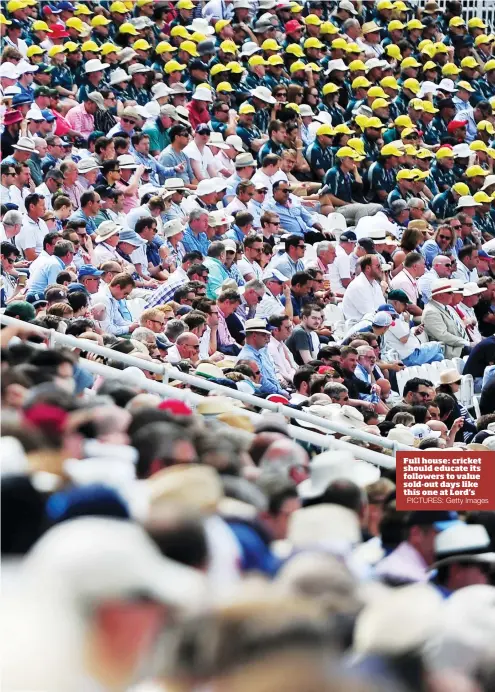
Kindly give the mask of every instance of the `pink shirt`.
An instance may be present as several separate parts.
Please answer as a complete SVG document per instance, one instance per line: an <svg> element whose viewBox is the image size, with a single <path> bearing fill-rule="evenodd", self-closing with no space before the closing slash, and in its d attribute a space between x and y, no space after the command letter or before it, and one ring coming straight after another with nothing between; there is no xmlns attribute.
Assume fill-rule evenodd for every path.
<svg viewBox="0 0 495 692"><path fill-rule="evenodd" d="M395 581L406 582L427 582L429 578L428 566L418 551L405 540L393 551L389 555L379 562L375 569L376 576L381 577L386 577Z"/></svg>
<svg viewBox="0 0 495 692"><path fill-rule="evenodd" d="M139 198L137 190L134 195L124 195L123 210L124 214L128 214L131 210L139 206ZM127 185L121 181L117 181L115 186L116 188L125 192L127 189L128 185Z"/></svg>
<svg viewBox="0 0 495 692"><path fill-rule="evenodd" d="M81 104L70 109L65 117L66 121L72 129L82 134L86 139L94 130L94 117L85 111L84 103Z"/></svg>
<svg viewBox="0 0 495 692"><path fill-rule="evenodd" d="M394 277L391 282L391 288L395 290L403 290L409 298L411 303L416 304L419 296L419 291L417 282L415 278L411 276L407 269L404 269Z"/></svg>

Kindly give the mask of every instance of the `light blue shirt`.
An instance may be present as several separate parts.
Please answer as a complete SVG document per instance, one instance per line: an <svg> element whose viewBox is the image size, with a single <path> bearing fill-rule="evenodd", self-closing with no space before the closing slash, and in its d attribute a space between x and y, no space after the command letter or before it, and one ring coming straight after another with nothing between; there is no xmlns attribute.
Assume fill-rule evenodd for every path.
<svg viewBox="0 0 495 692"><path fill-rule="evenodd" d="M261 222L260 220L263 213L262 204L255 200L251 199L248 203L247 207L249 212L253 217L253 228L261 230Z"/></svg>
<svg viewBox="0 0 495 692"><path fill-rule="evenodd" d="M226 179L225 183L227 184L227 189L225 195L226 197L235 196L238 185L242 180L236 172L233 175Z"/></svg>
<svg viewBox="0 0 495 692"><path fill-rule="evenodd" d="M168 145L161 154L158 161L160 165L166 168L172 168L183 163L185 164L185 170L181 172L174 172L173 176L182 178L185 184L190 184L195 177L190 163L190 159L182 152L177 153L172 147L172 145Z"/></svg>
<svg viewBox="0 0 495 692"><path fill-rule="evenodd" d="M469 144L476 139L477 135L477 124L474 117L474 109L468 103L464 110L457 111L456 116L456 120L467 120L466 133L466 142Z"/></svg>
<svg viewBox="0 0 495 692"><path fill-rule="evenodd" d="M233 240L237 242L244 243L245 237L246 237L242 232L238 226L234 224L228 232L224 234L223 239L229 239Z"/></svg>
<svg viewBox="0 0 495 692"><path fill-rule="evenodd" d="M137 162L143 165L147 168L151 168L150 177L150 182L157 186L163 185L166 179L176 176L176 172L174 167L161 165L155 158L149 155L147 156L137 151L131 146L130 152Z"/></svg>
<svg viewBox="0 0 495 692"><path fill-rule="evenodd" d="M30 279L30 284L28 292L37 293L44 293L48 285L56 283L56 279L58 275L66 266L61 258L51 255L49 259L38 268Z"/></svg>
<svg viewBox="0 0 495 692"><path fill-rule="evenodd" d="M227 271L223 264L217 258L207 257L202 263L208 268L209 272L207 284L207 298L211 300L216 300L218 296L216 292L221 286L223 282L229 278Z"/></svg>
<svg viewBox="0 0 495 692"><path fill-rule="evenodd" d="M239 354L238 359L254 360L258 365L261 373L261 385L259 391L264 394L271 394L276 393L281 394L285 394L278 381L273 361L266 347L258 351L249 345L245 345Z"/></svg>
<svg viewBox="0 0 495 692"><path fill-rule="evenodd" d="M307 232L311 231L313 222L313 217L301 204L291 204L289 207L281 205L273 199L262 206L264 210L271 211L279 215L281 223L281 228L287 233L297 235L303 237Z"/></svg>
<svg viewBox="0 0 495 692"><path fill-rule="evenodd" d="M90 235L96 232L97 226L94 217L89 217L81 210L83 209L79 209L73 213L69 218L70 221L77 220L83 220L86 224L86 231Z"/></svg>
<svg viewBox="0 0 495 692"><path fill-rule="evenodd" d="M281 272L285 276L291 279L293 275L298 272L304 271L304 264L302 260L297 260L297 262L294 262L287 253L283 253L279 258L275 257L270 263L269 268L275 268Z"/></svg>
<svg viewBox="0 0 495 692"><path fill-rule="evenodd" d="M210 244L207 237L205 233L200 233L197 237L193 232L189 225L185 229L183 238L182 243L186 252L198 251L202 253L203 257L207 255L208 248Z"/></svg>
<svg viewBox="0 0 495 692"><path fill-rule="evenodd" d="M425 273L418 281L418 286L421 296L422 300L425 305L431 300L431 288L433 281L439 278L437 272L433 269L430 271Z"/></svg>

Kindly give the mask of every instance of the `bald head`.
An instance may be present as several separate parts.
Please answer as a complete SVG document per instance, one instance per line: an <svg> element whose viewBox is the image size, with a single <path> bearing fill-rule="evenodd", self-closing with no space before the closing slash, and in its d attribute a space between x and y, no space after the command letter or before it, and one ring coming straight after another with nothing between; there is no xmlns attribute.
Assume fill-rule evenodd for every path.
<svg viewBox="0 0 495 692"><path fill-rule="evenodd" d="M198 337L194 334L190 332L183 332L177 339L176 343L177 349L182 359L192 359L197 357L199 350L199 341Z"/></svg>
<svg viewBox="0 0 495 692"><path fill-rule="evenodd" d="M450 278L452 271L452 259L445 255L437 255L432 262L432 266L440 278Z"/></svg>

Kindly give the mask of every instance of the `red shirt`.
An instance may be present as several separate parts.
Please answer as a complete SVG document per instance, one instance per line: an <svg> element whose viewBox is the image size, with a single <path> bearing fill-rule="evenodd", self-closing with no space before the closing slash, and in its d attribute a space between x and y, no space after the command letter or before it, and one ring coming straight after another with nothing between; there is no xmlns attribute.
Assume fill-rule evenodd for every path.
<svg viewBox="0 0 495 692"><path fill-rule="evenodd" d="M192 100L187 106L189 114L190 123L194 133L195 129L196 131L197 126L203 123L205 124L209 123L210 119L210 114L207 108L200 112L197 108L196 101Z"/></svg>

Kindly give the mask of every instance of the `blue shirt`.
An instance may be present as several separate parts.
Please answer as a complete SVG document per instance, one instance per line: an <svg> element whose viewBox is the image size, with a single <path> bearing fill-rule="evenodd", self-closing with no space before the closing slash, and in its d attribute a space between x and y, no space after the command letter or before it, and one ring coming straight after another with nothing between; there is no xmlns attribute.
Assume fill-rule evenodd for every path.
<svg viewBox="0 0 495 692"><path fill-rule="evenodd" d="M202 253L203 257L207 255L208 248L210 244L207 237L205 233L200 233L197 237L193 232L189 225L185 229L183 238L182 243L186 252L198 251Z"/></svg>
<svg viewBox="0 0 495 692"><path fill-rule="evenodd" d="M345 202L352 203L352 178L350 174L346 174L341 170L340 166L333 166L327 173L324 179L324 183L329 186L329 192L337 198Z"/></svg>
<svg viewBox="0 0 495 692"><path fill-rule="evenodd" d="M231 239L237 242L243 243L246 237L244 234L236 224L233 224L232 229L228 231L228 232L224 234L223 239Z"/></svg>
<svg viewBox="0 0 495 692"><path fill-rule="evenodd" d="M302 237L312 230L313 218L311 214L301 205L292 203L289 207L279 204L273 199L264 206L264 209L272 211L279 215L282 229L287 233L297 235Z"/></svg>
<svg viewBox="0 0 495 692"><path fill-rule="evenodd" d="M174 166L166 167L160 164L154 157L145 155L136 151L132 146L130 152L136 160L138 162L142 164L147 168L151 169L150 174L150 182L158 186L162 186L167 178L176 177L177 174Z"/></svg>
<svg viewBox="0 0 495 692"><path fill-rule="evenodd" d="M208 269L209 272L207 284L207 298L211 300L216 300L218 296L216 292L225 280L229 279L229 275L225 267L217 258L207 257L203 263Z"/></svg>
<svg viewBox="0 0 495 692"><path fill-rule="evenodd" d="M28 293L44 293L48 285L56 283L56 279L58 275L65 267L65 265L61 258L52 255L38 270L35 270L34 274L31 278Z"/></svg>
<svg viewBox="0 0 495 692"><path fill-rule="evenodd" d="M275 268L282 273L285 277L291 278L296 273L304 270L304 264L302 260L297 260L297 262L293 262L293 261L287 253L283 253L279 258L274 258L270 264L270 268Z"/></svg>
<svg viewBox="0 0 495 692"><path fill-rule="evenodd" d="M275 393L284 394L284 391L281 387L276 376L275 367L266 347L258 351L249 345L245 345L239 354L238 359L254 360L258 365L261 373L261 385L259 391L264 394L271 394Z"/></svg>
<svg viewBox="0 0 495 692"><path fill-rule="evenodd" d="M161 154L158 160L158 163L165 168L172 168L183 163L185 164L185 170L180 172L174 172L174 176L182 178L185 184L191 184L195 177L190 163L190 159L182 151L178 153L169 145Z"/></svg>
<svg viewBox="0 0 495 692"><path fill-rule="evenodd" d="M77 220L77 221L81 220L86 223L86 227L87 233L91 235L96 232L97 225L94 217L88 217L80 208L70 216L69 219L70 221Z"/></svg>

